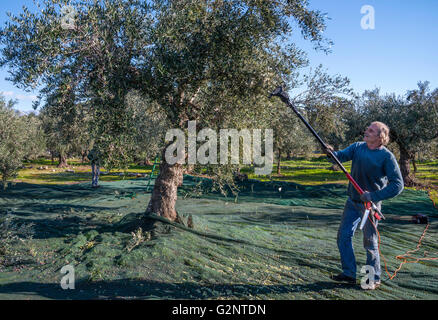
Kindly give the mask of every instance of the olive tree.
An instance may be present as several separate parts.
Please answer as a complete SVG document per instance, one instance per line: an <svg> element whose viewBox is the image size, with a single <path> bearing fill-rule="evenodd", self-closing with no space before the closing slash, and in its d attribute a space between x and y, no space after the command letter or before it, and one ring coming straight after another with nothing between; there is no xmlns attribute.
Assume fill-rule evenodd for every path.
<svg viewBox="0 0 438 320"><path fill-rule="evenodd" d="M255 113L264 114L270 105L266 95L279 83L290 84L292 71L302 64L302 53L286 40L291 34L291 20L298 21L304 35L318 43L322 41L321 32L324 28L324 21L319 12L307 10L304 1L278 1L272 2L234 1L156 1L155 21L151 34L150 58L140 67L150 75L150 85L145 87L145 93L153 98L163 107L173 128L186 128L188 120L195 120L199 122L199 128L226 128L237 123L248 123ZM179 164L168 164L164 156L147 211L156 213L175 219L177 214L174 208L178 187L182 182L183 165ZM223 171L224 167L216 167L218 171Z"/></svg>
<svg viewBox="0 0 438 320"><path fill-rule="evenodd" d="M323 68L321 64L314 70L311 69L308 73L303 75L302 82L304 86L303 90L292 98L292 103L305 110L309 122L323 139L328 143L337 148L345 142L345 132L348 127L346 121L346 113L351 105L352 101L355 97L353 90L350 86L350 80L346 77L339 75L330 75Z"/></svg>
<svg viewBox="0 0 438 320"><path fill-rule="evenodd" d="M47 148L53 157L59 157L58 167L63 168L68 166L67 160L69 156L75 155L79 155L83 156L89 148L90 142L89 119L82 105L74 105L67 109L65 105L59 106L46 104L42 109L39 114L46 139Z"/></svg>
<svg viewBox="0 0 438 320"><path fill-rule="evenodd" d="M411 90L404 96L397 96L394 94L389 94L381 96L378 89L371 91L366 91L358 102L358 115L355 119L363 125L362 130L372 121L380 121L386 123L390 128L390 137L392 142L396 144L399 152L399 163L401 172L406 186L411 186L419 184L411 173L410 165L418 152L425 151L432 148L438 137L438 89L431 91L428 82L419 82L417 89Z"/></svg>
<svg viewBox="0 0 438 320"><path fill-rule="evenodd" d="M303 54L290 40L293 28L297 25L303 36L313 42L318 49L328 50L327 40L321 36L325 28L324 16L318 11L308 9L306 0L253 1L249 0L185 0L171 1L107 0L88 2L77 1L45 0L42 9L34 13L26 9L18 16L11 16L10 21L2 31L2 57L0 65L8 65L12 82L25 87L42 86L41 95L48 96L56 92L65 96L72 95L75 101L88 104L92 108L95 139L109 163L120 164L128 159L133 143L131 131L133 115L126 102L127 94L134 89L161 107L171 128L185 129L189 120L203 121L207 119L217 127L231 118L246 119L248 114L263 113L269 103L267 93L280 83L290 85L293 70L301 65ZM162 156L159 173L147 210L174 221L178 218L175 208L178 186L182 184L183 164L171 164ZM73 23L65 25L59 22L64 18L60 8L68 3L75 13Z"/></svg>
<svg viewBox="0 0 438 320"><path fill-rule="evenodd" d="M345 114L349 107L354 94L350 86L350 82L348 78L337 75L329 75L320 65L314 70L310 69L308 73L301 75L297 71L294 83L294 87L291 91L291 102L295 105L323 139L337 148L345 141L345 131L347 127ZM321 148L311 133L289 108L282 104L275 111L271 118L271 124L274 129L276 138L275 145L277 152L277 173L280 174L280 165L281 153L285 151L289 154L292 152L310 153ZM293 92L299 90L299 94Z"/></svg>
<svg viewBox="0 0 438 320"><path fill-rule="evenodd" d="M25 159L29 159L41 152L43 145L42 132L37 118L33 116L21 115L13 109L14 102L10 100L7 103L4 98L0 95L0 173L2 184L5 189L7 185L7 181L16 177L19 170L22 166Z"/></svg>

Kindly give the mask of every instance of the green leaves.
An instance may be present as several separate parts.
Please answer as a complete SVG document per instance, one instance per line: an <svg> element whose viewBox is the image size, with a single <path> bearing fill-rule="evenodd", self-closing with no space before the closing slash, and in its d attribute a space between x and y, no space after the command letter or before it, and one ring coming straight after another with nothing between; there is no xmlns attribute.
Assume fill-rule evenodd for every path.
<svg viewBox="0 0 438 320"><path fill-rule="evenodd" d="M4 187L6 189L7 181L15 177L18 171L21 167L25 158L40 154L43 147L42 133L39 127L39 121L34 115L20 115L12 109L13 104L5 102L4 98L0 96L0 176Z"/></svg>
<svg viewBox="0 0 438 320"><path fill-rule="evenodd" d="M189 0L167 1L107 0L94 2L45 0L40 11L33 13L26 9L19 16L11 16L10 21L1 31L2 56L0 65L8 66L14 83L27 88L39 87L42 100L46 102L43 108L55 108L60 112L55 116L67 129L60 128L66 144L72 128L81 124L81 117L70 117L72 108L88 108L91 123L90 138L101 144L102 153L114 163L118 151L121 160L134 149L130 144L134 143L132 108L127 105L127 96L134 90L146 100L159 106L168 126L182 128L188 120L202 121L213 128L229 126L233 124L266 127L262 120L268 105L266 94L280 83L290 83L295 70L306 63L304 53L290 43L292 21L297 22L304 36L319 45L323 43L324 17L318 12L307 9L305 0L256 1L252 0ZM73 28L63 28L61 24L65 4L71 5L75 12Z"/></svg>
<svg viewBox="0 0 438 320"><path fill-rule="evenodd" d="M386 123L390 127L391 133L391 140L397 143L400 148L413 153L421 151L424 147L438 137L438 89L430 91L428 82L418 82L418 89L408 91L404 97L400 96L390 95L380 96L379 91L377 90L365 92L360 103L360 107L359 112L366 118Z"/></svg>

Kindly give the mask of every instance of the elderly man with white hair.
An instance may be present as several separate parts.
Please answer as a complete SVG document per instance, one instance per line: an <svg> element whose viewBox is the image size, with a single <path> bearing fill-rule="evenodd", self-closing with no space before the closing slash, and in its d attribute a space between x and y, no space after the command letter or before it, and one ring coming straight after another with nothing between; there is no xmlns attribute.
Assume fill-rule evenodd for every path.
<svg viewBox="0 0 438 320"><path fill-rule="evenodd" d="M402 192L404 185L398 164L394 156L385 146L389 141L389 128L384 123L375 121L371 123L364 133L364 141L354 143L342 151L333 152L333 147L327 146L342 163L352 160L351 175L364 191L364 195L359 194L350 183L348 187L348 195L337 236L337 243L341 258L342 273L332 276L332 280L356 284L356 262L352 240L355 232L362 218L365 208L364 203L373 201L380 210L382 201L396 196ZM366 264L374 269L374 279L370 279L370 285L366 286L367 289L376 289L380 284L381 268L378 244L377 227L378 222L371 214L369 218L374 222L366 221L363 230L363 242L367 258Z"/></svg>

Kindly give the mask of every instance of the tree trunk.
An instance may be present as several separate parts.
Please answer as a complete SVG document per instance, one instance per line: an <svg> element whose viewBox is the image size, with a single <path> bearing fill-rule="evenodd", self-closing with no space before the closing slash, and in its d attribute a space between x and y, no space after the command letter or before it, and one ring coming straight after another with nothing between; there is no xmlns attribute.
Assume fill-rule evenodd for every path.
<svg viewBox="0 0 438 320"><path fill-rule="evenodd" d="M171 165L167 163L163 154L162 162L160 166L160 172L155 182L153 192L145 213L153 213L166 218L172 221L178 221L178 215L175 209L175 206L177 198L177 188L182 185L183 179L183 172L184 170L183 165L178 163Z"/></svg>
<svg viewBox="0 0 438 320"><path fill-rule="evenodd" d="M412 163L414 170L414 174L417 173L417 169L415 157L412 159Z"/></svg>
<svg viewBox="0 0 438 320"><path fill-rule="evenodd" d="M51 164L54 165L55 164L54 161L55 157L54 152L50 151L51 159Z"/></svg>
<svg viewBox="0 0 438 320"><path fill-rule="evenodd" d="M411 175L410 168L410 162L413 158L413 154L409 152L404 148L400 146L400 160L399 158L400 170L403 178L404 184L404 185L408 187L411 186L415 186L416 184L415 178Z"/></svg>
<svg viewBox="0 0 438 320"><path fill-rule="evenodd" d="M88 151L85 151L81 153L82 159L81 158L81 163L83 164L87 162L87 157Z"/></svg>
<svg viewBox="0 0 438 320"><path fill-rule="evenodd" d="M57 167L59 168L63 168L68 167L67 158L65 155L60 154L59 157L59 163Z"/></svg>
<svg viewBox="0 0 438 320"><path fill-rule="evenodd" d="M277 175L280 175L281 173L281 150L280 148L276 149L278 150L277 165Z"/></svg>

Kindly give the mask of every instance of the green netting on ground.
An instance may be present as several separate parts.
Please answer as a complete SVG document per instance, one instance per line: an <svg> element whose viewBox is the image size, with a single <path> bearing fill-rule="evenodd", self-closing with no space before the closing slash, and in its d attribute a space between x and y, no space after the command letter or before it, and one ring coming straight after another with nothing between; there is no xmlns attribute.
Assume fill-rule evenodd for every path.
<svg viewBox="0 0 438 320"><path fill-rule="evenodd" d="M336 245L336 234L346 196L346 185L303 186L291 183L248 181L241 183L238 196L223 196L215 192L208 192L211 181L185 175L177 203L177 211L185 219L192 214L194 228L178 227L160 221L156 232L122 232L125 226L136 222L144 211L150 196L145 190L146 179L102 183L102 188L94 190L87 184L61 186L17 184L0 193L0 294L1 299L29 298L34 299L115 299L315 299L438 299L438 261L426 261L414 264L405 264L394 280L385 280L381 288L371 292L362 290L359 286L346 286L331 282L329 275L340 271L339 254ZM400 263L394 257L415 248L425 226L411 223L410 216L420 213L430 216L431 224L420 250L413 255L422 258L426 250L431 257L438 257L436 210L424 191L405 190L398 198L384 203L382 210L387 218L379 227L382 239L382 252L387 259L389 271L393 271ZM74 290L63 290L60 285L62 275L59 270L67 263L75 266L76 281ZM358 271L366 261L361 231L356 231L355 244Z"/></svg>

